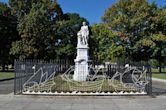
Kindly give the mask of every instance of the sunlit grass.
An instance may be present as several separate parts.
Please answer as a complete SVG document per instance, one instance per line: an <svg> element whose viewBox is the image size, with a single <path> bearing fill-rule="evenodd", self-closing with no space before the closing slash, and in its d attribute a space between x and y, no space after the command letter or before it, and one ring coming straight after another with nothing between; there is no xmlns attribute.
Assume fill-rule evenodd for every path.
<svg viewBox="0 0 166 110"><path fill-rule="evenodd" d="M14 77L14 73L12 72L0 72L0 79L13 78Z"/></svg>
<svg viewBox="0 0 166 110"><path fill-rule="evenodd" d="M159 73L159 69L154 69L153 67L152 72L153 73ZM162 72L165 73L166 73L166 69L162 69Z"/></svg>
<svg viewBox="0 0 166 110"><path fill-rule="evenodd" d="M166 73L161 73L163 74L159 73L157 74L152 74L152 77L162 79L166 80Z"/></svg>

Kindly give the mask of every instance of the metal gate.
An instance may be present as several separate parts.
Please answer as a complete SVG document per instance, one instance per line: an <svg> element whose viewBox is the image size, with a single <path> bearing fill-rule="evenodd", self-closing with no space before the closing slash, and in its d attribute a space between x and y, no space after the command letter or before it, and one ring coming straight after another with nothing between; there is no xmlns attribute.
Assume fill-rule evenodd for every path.
<svg viewBox="0 0 166 110"><path fill-rule="evenodd" d="M42 60L27 60L23 61L15 60L15 82L14 93L17 94L33 94L56 95L138 95L151 94L152 88L151 73L151 69L149 65L137 64L128 64L124 65L114 64L99 64L91 63L88 67L89 73L86 79L86 81L77 81L73 80L73 77L75 68L74 63L66 60L58 60L54 61L46 62Z"/></svg>

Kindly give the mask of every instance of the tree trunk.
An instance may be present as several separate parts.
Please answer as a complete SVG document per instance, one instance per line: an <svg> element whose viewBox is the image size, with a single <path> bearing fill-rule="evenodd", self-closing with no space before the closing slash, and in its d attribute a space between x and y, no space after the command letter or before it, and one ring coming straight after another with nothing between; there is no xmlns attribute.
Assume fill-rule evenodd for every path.
<svg viewBox="0 0 166 110"><path fill-rule="evenodd" d="M161 49L160 47L159 58L159 73L163 72L161 70L162 62L162 58Z"/></svg>
<svg viewBox="0 0 166 110"><path fill-rule="evenodd" d="M162 73L162 66L161 68L162 64L161 59L159 59L159 73Z"/></svg>
<svg viewBox="0 0 166 110"><path fill-rule="evenodd" d="M5 63L2 63L2 70L4 73L5 69Z"/></svg>

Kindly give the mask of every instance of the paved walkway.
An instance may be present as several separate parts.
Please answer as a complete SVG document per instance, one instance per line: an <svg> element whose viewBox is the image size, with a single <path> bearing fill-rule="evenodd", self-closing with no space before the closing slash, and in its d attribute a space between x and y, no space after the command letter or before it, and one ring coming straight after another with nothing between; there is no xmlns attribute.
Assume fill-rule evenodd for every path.
<svg viewBox="0 0 166 110"><path fill-rule="evenodd" d="M10 80L6 81L1 81L0 84L0 94L8 94L13 92L14 88L14 80Z"/></svg>
<svg viewBox="0 0 166 110"><path fill-rule="evenodd" d="M166 103L166 96L159 96L156 98L152 98L148 96L127 97L127 96L123 97L117 96L109 96L111 97L105 96L107 97L102 96L94 97L84 96L80 97L76 96L66 96L62 97L54 96L24 96L26 95L19 96L15 96L11 94L9 95L0 95L0 110L165 110L166 106L165 101Z"/></svg>
<svg viewBox="0 0 166 110"><path fill-rule="evenodd" d="M157 78L152 78L153 81L156 81L166 83L166 80Z"/></svg>
<svg viewBox="0 0 166 110"><path fill-rule="evenodd" d="M152 85L153 96L154 95L158 95L156 96L161 95L166 95L166 82L165 82L158 80L153 80Z"/></svg>
<svg viewBox="0 0 166 110"><path fill-rule="evenodd" d="M157 97L153 98L148 96L97 96L60 96L42 96L22 95L13 95L12 91L13 87L13 81L7 81L2 83L0 83L0 110L165 110L166 106L166 84L157 81L153 81L153 89L154 95Z"/></svg>

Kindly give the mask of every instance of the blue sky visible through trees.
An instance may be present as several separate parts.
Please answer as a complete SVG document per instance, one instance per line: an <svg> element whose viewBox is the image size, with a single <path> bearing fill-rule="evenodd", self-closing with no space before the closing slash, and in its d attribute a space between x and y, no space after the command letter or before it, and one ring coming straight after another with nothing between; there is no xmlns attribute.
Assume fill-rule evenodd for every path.
<svg viewBox="0 0 166 110"><path fill-rule="evenodd" d="M106 9L107 9L113 4L117 2L119 0L58 0L58 2L61 6L64 12L67 13L65 12L75 13L79 13L80 15L81 16L86 18L90 23L91 24L95 23L99 23L101 22L101 18L104 14ZM166 0L148 0L149 2L156 1L159 7L160 6L165 6L166 4ZM0 0L1 1L6 3L9 1L7 0Z"/></svg>

